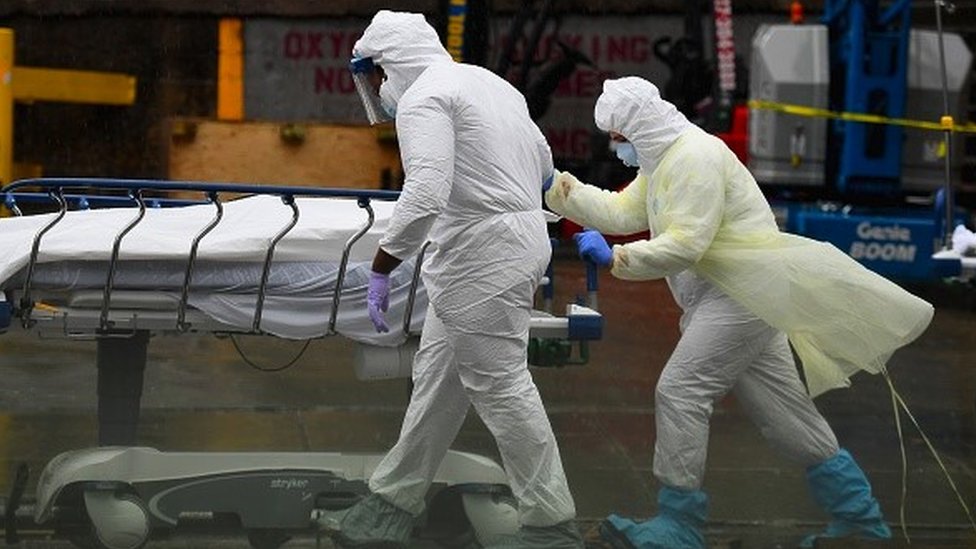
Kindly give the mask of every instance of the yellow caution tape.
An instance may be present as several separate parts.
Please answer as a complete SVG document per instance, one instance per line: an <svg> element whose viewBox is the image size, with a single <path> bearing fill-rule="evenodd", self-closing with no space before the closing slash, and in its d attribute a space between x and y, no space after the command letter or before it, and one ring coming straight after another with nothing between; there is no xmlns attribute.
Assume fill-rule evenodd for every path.
<svg viewBox="0 0 976 549"><path fill-rule="evenodd" d="M863 113L845 112L840 112L800 105L761 100L748 100L749 109L769 110L798 116L824 118L866 123L894 125L917 129L937 131L949 131L961 133L976 133L976 124L971 123L961 124L956 124L951 116L944 116L937 122L888 117Z"/></svg>

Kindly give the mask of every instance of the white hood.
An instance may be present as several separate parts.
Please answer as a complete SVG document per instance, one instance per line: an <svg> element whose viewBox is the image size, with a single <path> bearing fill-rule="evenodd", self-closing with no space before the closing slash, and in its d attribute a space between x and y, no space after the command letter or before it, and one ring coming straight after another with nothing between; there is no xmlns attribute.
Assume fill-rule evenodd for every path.
<svg viewBox="0 0 976 549"><path fill-rule="evenodd" d="M658 88L653 84L639 77L625 77L604 82L603 91L597 101L594 114L597 127L604 131L614 131L626 137L636 148L640 162L641 169L648 174L652 173L666 150L684 131L695 126L671 103L661 98Z"/></svg>
<svg viewBox="0 0 976 549"><path fill-rule="evenodd" d="M383 86L389 88L389 96L397 103L406 91L426 68L434 63L452 61L451 57L441 43L436 32L427 22L422 14L398 12L380 10L374 17L362 36L353 47L353 56L360 58L371 57L374 63L380 65L388 77Z"/></svg>

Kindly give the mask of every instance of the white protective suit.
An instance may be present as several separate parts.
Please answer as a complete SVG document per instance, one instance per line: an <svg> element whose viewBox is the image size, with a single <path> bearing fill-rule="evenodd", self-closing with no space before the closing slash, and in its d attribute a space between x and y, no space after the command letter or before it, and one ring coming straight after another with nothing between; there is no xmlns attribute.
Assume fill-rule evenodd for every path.
<svg viewBox="0 0 976 549"><path fill-rule="evenodd" d="M395 258L407 259L429 239L434 252L425 259L422 275L431 303L413 368L414 389L398 442L371 477L370 488L401 508L418 515L432 477L461 426L471 404L495 437L519 507L520 522L530 526L549 526L575 518L575 509L561 463L557 445L537 390L527 368L527 342L532 297L549 261L551 250L541 204L541 184L553 170L551 154L543 135L531 120L523 97L509 84L484 68L453 62L422 15L380 11L354 47L355 57L371 57L388 75L380 93L396 102L396 127L405 174L404 187L380 247Z"/></svg>
<svg viewBox="0 0 976 549"><path fill-rule="evenodd" d="M619 132L636 146L641 165L636 179L620 192L609 192L580 182L569 173L560 173L545 199L551 209L577 222L609 234L630 234L650 229L652 239L614 246L612 275L626 280L646 280L666 277L678 304L683 308L682 337L663 372L656 391L657 435L654 472L667 486L699 489L704 471L709 419L714 401L731 390L775 447L808 467L837 454L837 441L800 382L787 341L788 336L803 364L811 396L849 383L847 378L860 369L878 373L892 353L918 336L930 322L934 311L929 304L860 265L832 246L779 231L772 212L751 174L721 141L691 124L644 79L630 77L606 82L594 114L599 129Z"/></svg>

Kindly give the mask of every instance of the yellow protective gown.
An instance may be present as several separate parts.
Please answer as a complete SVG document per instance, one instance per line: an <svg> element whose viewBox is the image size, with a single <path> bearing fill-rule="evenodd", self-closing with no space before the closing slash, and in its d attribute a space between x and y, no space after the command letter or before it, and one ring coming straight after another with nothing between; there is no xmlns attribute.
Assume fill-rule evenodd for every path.
<svg viewBox="0 0 976 549"><path fill-rule="evenodd" d="M772 326L785 332L802 362L810 395L816 396L830 389L849 386L848 378L859 370L878 374L894 351L920 336L933 317L933 306L862 266L830 244L781 232L765 199L751 174L721 141L690 124L676 111L661 108L662 101L647 101L646 81L626 77L614 88L605 91L595 113L598 127L621 132L637 147L641 168L636 179L621 192L611 192L581 183L569 173L560 173L545 197L549 208L577 222L609 234L628 234L650 229L653 238L614 247L613 276L629 280L648 280L674 275L688 269L704 278Z"/></svg>

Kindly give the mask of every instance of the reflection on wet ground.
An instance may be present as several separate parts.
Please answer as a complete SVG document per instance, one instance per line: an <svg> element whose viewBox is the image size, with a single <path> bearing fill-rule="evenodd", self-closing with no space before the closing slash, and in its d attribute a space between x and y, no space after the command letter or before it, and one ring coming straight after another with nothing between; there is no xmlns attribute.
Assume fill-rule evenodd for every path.
<svg viewBox="0 0 976 549"><path fill-rule="evenodd" d="M263 372L246 365L228 340L198 336L156 336L150 344L138 444L168 450L383 452L395 441L408 392L406 380L359 382L351 367L353 344L338 337L315 341L293 367L278 373ZM663 282L629 283L602 278L599 305L607 320L605 338L593 346L590 365L533 371L548 409L581 518L589 524L612 512L643 517L654 513L657 484L650 471L654 437L653 386L677 338L677 310ZM16 464L27 461L35 475L58 452L96 444L95 347L92 341L41 340L14 330L0 337L0 491L8 491ZM931 327L915 344L898 352L890 362L891 377L940 455L968 506L976 504L976 316L968 288L916 287L911 289L937 303L937 314ZM815 530L826 520L807 496L802 470L773 452L729 397L715 408L705 486L711 497L710 537L714 546L764 547L789 546L804 532ZM896 530L902 498L902 457L887 384L882 378L860 375L851 389L829 393L816 400L842 442L859 460L872 482L888 519ZM964 512L919 433L903 418L907 471L905 518L914 537L976 540ZM253 336L241 342L251 361L271 367L285 363L300 349L300 343ZM453 447L498 458L492 438L472 413ZM558 302L564 302L583 289L582 268L573 260L557 264ZM246 541L232 538L168 542L173 546L247 547ZM285 547L315 546L312 539L290 541Z"/></svg>

